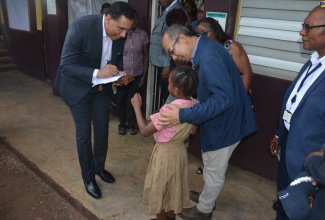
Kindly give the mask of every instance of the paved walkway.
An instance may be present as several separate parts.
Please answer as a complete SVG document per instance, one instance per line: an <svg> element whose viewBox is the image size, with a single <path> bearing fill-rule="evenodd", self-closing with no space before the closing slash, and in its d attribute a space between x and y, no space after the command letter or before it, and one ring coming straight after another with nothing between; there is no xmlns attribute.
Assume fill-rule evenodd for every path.
<svg viewBox="0 0 325 220"><path fill-rule="evenodd" d="M70 201L89 218L97 217L101 219L127 220L143 220L152 218L147 213L147 207L141 204L143 186L146 170L154 143L151 137L145 138L140 135L133 136L129 135L121 136L117 134L118 119L111 116L109 135L109 146L106 167L115 177L117 181L113 184L107 184L98 179L98 183L102 191L103 198L96 200L90 197L85 191L80 172L75 143L75 133L73 120L68 108L60 98L52 95L52 86L46 82L35 79L18 71L0 72L0 137L25 159L44 180L48 182ZM275 213L271 207L276 197L276 188L275 183L259 176L230 165L227 173L227 177L224 189L217 201L217 209L213 215L213 219L275 219ZM190 189L201 190L203 185L202 176L195 174L195 170L201 161L190 156L189 167Z"/></svg>
<svg viewBox="0 0 325 220"><path fill-rule="evenodd" d="M84 216L67 200L63 198L41 178L30 169L23 164L21 160L9 150L7 146L0 141L0 201L0 220L48 220L52 219L65 220L85 220L89 219Z"/></svg>

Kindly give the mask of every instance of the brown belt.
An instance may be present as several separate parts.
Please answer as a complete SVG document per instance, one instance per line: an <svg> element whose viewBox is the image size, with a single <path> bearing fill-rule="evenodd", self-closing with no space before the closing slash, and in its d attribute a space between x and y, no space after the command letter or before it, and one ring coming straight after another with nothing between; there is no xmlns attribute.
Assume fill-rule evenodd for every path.
<svg viewBox="0 0 325 220"><path fill-rule="evenodd" d="M98 87L98 91L100 92L103 91L103 84L100 84Z"/></svg>

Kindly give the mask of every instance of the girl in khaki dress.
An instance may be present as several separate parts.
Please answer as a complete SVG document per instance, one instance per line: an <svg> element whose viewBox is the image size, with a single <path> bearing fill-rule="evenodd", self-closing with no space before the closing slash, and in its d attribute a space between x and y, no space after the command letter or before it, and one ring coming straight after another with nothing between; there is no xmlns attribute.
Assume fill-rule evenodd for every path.
<svg viewBox="0 0 325 220"><path fill-rule="evenodd" d="M184 208L190 207L188 180L188 167L187 144L189 135L195 132L196 127L190 124L186 123L167 128L160 126L157 118L160 113L156 113L150 116L151 122L147 125L141 111L141 96L137 93L131 100L136 116L139 129L143 136L153 135L156 142L149 164L145 181L143 196L143 204L149 205L149 214L156 214L158 220L175 219L175 214L181 213ZM171 103L185 108L191 107L198 102L190 97L197 89L198 82L196 71L189 67L175 67L171 72L169 76L169 83L168 90L176 99ZM159 110L162 112L168 112L169 108L163 107Z"/></svg>

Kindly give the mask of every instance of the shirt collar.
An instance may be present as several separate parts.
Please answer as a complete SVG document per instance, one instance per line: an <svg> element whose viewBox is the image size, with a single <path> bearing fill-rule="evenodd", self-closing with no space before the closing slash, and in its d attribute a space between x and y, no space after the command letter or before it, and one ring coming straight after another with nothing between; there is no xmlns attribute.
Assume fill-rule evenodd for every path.
<svg viewBox="0 0 325 220"><path fill-rule="evenodd" d="M319 59L319 55L317 51L315 51L315 52L311 54L311 59L310 59L312 64L314 65L317 64L321 62L323 67L324 65L325 67L325 56L323 56L323 57Z"/></svg>
<svg viewBox="0 0 325 220"><path fill-rule="evenodd" d="M104 23L105 17L105 15L103 15L102 23L103 33L103 37L108 37L107 33L106 32Z"/></svg>
<svg viewBox="0 0 325 220"><path fill-rule="evenodd" d="M191 55L190 60L192 64L192 66L193 68L196 64L192 61L194 61L194 57L197 50L198 44L200 40L201 36L199 36L198 40L197 40Z"/></svg>

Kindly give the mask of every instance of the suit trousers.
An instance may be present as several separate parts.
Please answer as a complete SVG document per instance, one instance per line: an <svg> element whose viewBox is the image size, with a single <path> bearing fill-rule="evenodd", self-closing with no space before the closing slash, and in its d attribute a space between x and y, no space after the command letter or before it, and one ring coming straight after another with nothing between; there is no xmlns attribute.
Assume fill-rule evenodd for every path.
<svg viewBox="0 0 325 220"><path fill-rule="evenodd" d="M109 114L112 91L111 84L105 85L102 91L98 91L98 86L92 87L86 96L74 106L69 106L74 120L76 129L76 138L78 155L83 179L86 183L95 179L95 171L101 171L104 169L108 146L108 132ZM93 148L92 145L92 128L91 124L93 125L94 141Z"/></svg>
<svg viewBox="0 0 325 220"><path fill-rule="evenodd" d="M204 213L208 213L212 212L215 202L223 188L225 180L225 176L227 169L229 160L233 152L240 142L239 141L231 145L214 151L203 152L202 155L204 166L203 174L204 186L203 190L199 198L199 202L197 208L200 212Z"/></svg>
<svg viewBox="0 0 325 220"><path fill-rule="evenodd" d="M128 98L129 97L133 97L135 93L139 92L139 83L142 76L143 75L137 75L139 76L135 76L133 81L126 85L121 86L117 86L117 95L116 93L117 101L117 105L119 120L119 125L122 126L126 126L126 123L127 124L129 128L135 128L136 120L134 109ZM127 109L129 103L130 107L128 108Z"/></svg>

